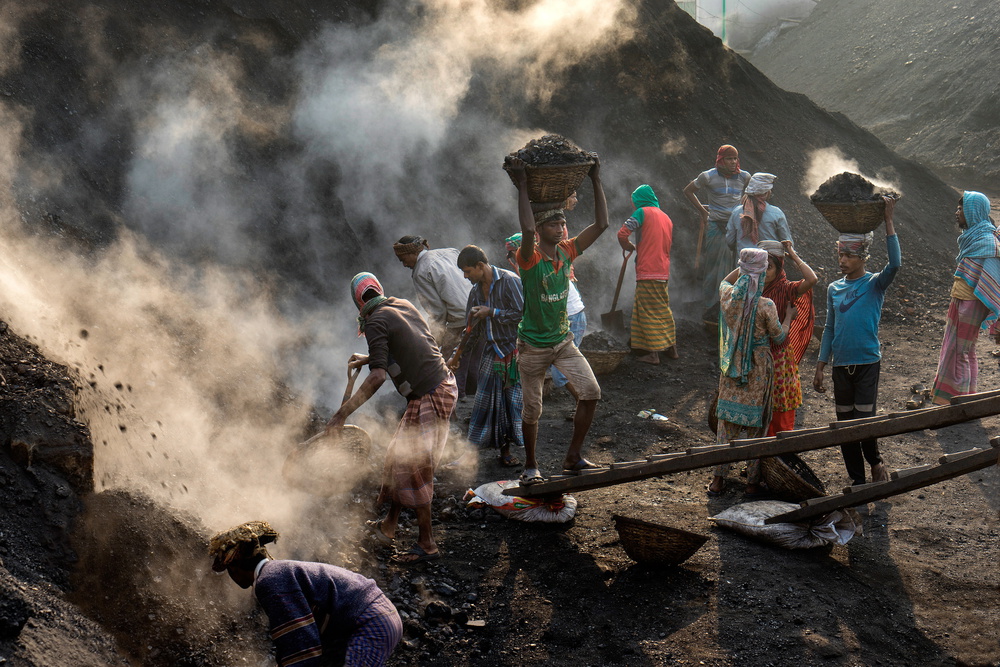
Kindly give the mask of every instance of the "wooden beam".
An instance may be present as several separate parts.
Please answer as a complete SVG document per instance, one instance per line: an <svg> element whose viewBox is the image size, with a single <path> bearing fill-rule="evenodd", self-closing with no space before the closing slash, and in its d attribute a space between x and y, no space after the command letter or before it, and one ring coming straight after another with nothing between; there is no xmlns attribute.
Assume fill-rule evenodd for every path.
<svg viewBox="0 0 1000 667"><path fill-rule="evenodd" d="M769 456L810 451L873 438L880 438L928 429L937 429L993 415L1000 414L1000 392L990 392L988 397L948 406L942 406L875 417L831 423L831 428L815 430L811 429L790 432L782 438L758 438L733 442L729 447L717 448L689 455L680 453L647 456L648 464L608 470L577 477L566 478L535 484L504 489L504 495L534 497L598 488L657 477L670 473L680 472Z"/></svg>
<svg viewBox="0 0 1000 667"><path fill-rule="evenodd" d="M817 502L803 506L796 510L766 519L764 524L785 523L796 523L837 510L878 500L928 486L984 468L1000 463L995 437L991 442L992 449L979 450L959 460L933 467L927 470L889 481L855 486L850 493L837 496L829 496Z"/></svg>

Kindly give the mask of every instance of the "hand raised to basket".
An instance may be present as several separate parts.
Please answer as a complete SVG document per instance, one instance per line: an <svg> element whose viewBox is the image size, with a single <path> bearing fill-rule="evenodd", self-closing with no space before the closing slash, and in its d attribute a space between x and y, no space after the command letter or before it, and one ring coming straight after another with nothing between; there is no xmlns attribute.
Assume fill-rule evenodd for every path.
<svg viewBox="0 0 1000 667"><path fill-rule="evenodd" d="M527 183L526 165L525 161L518 157L513 155L509 155L505 157L504 168L510 173L517 184L519 185Z"/></svg>
<svg viewBox="0 0 1000 667"><path fill-rule="evenodd" d="M589 175L592 180L600 178L600 159L598 153L592 151L589 155L594 162L590 170Z"/></svg>

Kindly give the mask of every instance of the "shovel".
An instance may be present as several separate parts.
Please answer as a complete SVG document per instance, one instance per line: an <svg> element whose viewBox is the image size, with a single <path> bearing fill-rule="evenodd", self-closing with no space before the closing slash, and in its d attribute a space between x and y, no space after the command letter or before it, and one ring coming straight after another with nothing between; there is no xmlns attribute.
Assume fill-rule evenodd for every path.
<svg viewBox="0 0 1000 667"><path fill-rule="evenodd" d="M601 314L602 328L610 333L622 335L626 334L623 310L616 310L617 304L626 270L628 261L631 256L633 251L625 252L623 249L623 261L611 307L611 312Z"/></svg>

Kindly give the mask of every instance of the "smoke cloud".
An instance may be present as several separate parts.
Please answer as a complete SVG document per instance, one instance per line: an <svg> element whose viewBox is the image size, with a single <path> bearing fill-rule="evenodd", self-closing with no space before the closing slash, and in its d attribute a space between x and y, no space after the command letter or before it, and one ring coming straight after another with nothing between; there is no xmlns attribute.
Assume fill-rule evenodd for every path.
<svg viewBox="0 0 1000 667"><path fill-rule="evenodd" d="M327 26L297 53L268 57L268 79L210 41L185 49L161 48L128 71L97 71L116 66L101 38L89 40L91 76L115 82L107 113L126 120L133 134L115 241L88 253L26 229L19 213L26 195L72 189L73 181L54 153L27 155L18 109L0 101L0 212L5 255L0 262L0 309L15 330L37 342L47 354L77 370L83 385L78 408L94 439L98 488L133 488L200 518L211 531L251 518L266 518L286 533L306 532L317 498L287 484L280 473L292 445L304 438L310 405L336 405L344 388L346 359L366 347L357 334L346 282L357 270L374 270L394 295L413 297L409 277L386 243L412 232L455 247L505 237L512 229L488 227L500 219L513 228L514 191L499 165L504 154L552 128L520 128L508 119L465 113L465 99L483 80L516 82L521 97L546 104L556 81L576 63L630 37L635 10L625 2L541 0L518 12L490 1L429 0L416 16L404 7L386 8L383 18L361 27ZM401 399L385 389L353 420L371 432L376 459L391 436ZM249 27L235 42L266 51L269 43ZM302 282L289 285L274 267L281 262L296 269ZM326 528L314 546L320 550L348 526ZM93 123L81 141L101 142L100 125ZM473 211L455 209L470 193L479 206ZM0 40L9 41L18 17L11 15ZM94 29L106 17L89 12L84 23ZM332 214L347 218L346 228L331 229ZM82 190L60 193L64 200L88 195Z"/></svg>

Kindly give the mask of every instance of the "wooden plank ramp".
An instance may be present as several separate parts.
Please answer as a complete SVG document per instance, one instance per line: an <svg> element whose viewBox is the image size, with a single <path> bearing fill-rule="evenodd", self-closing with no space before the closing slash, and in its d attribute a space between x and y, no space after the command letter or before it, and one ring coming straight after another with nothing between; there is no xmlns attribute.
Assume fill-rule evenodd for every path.
<svg viewBox="0 0 1000 667"><path fill-rule="evenodd" d="M841 494L811 499L802 503L800 508L765 520L765 524L801 522L840 509L856 506L928 486L994 465L1000 464L1000 438L995 437L990 440L991 447L987 449L976 448L942 456L937 466L923 466L901 471L888 481L846 487Z"/></svg>
<svg viewBox="0 0 1000 667"><path fill-rule="evenodd" d="M647 479L671 473L681 472L762 457L816 450L871 438L882 438L920 430L941 428L994 415L1000 414L1000 390L958 397L949 405L859 419L833 422L827 427L802 429L782 433L780 437L759 438L733 441L729 446L710 446L690 448L688 452L649 456L646 464L638 463L626 466L614 466L581 476L561 476L542 483L506 488L503 493L511 496L536 497L587 490Z"/></svg>

